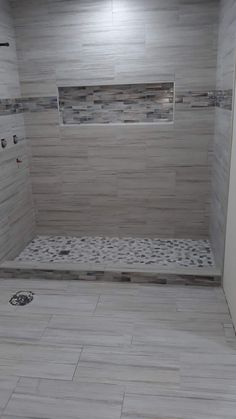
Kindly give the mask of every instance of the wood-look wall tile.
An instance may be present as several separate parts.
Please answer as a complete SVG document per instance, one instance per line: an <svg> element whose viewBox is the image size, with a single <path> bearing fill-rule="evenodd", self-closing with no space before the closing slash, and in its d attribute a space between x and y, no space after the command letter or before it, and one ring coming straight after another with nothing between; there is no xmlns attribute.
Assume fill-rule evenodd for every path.
<svg viewBox="0 0 236 419"><path fill-rule="evenodd" d="M191 104L175 103L175 122L164 128L159 125L154 126L64 127L59 124L57 111L25 114L26 134L32 149L31 173L37 212L38 231L50 233L141 235L183 237L207 237L209 232L209 203L215 109L209 107L202 109L191 108ZM40 4L34 0L23 0L20 6L16 0L12 2L16 32L21 86L23 97L57 96L57 86L64 86L159 82L176 81L176 96L188 91L207 92L215 89L216 59L216 41L218 2L197 0L194 4L177 0L104 1L102 6L96 1L89 2L44 0Z"/></svg>
<svg viewBox="0 0 236 419"><path fill-rule="evenodd" d="M226 103L226 109L222 109L217 107L216 112L215 125L214 148L212 162L212 177L211 198L210 221L210 235L212 246L214 250L216 261L221 268L223 267L225 238L226 230L227 207L228 203L228 191L230 167L231 153L232 125L232 112ZM233 91L234 87L235 58L236 12L236 5L234 1L220 1L220 7L219 28L218 49L217 72L217 89L222 92Z"/></svg>

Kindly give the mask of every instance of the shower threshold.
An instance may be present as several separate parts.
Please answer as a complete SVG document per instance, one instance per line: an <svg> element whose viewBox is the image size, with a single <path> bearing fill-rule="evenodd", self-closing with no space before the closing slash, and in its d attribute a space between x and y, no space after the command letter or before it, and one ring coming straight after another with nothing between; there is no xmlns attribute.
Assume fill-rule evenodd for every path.
<svg viewBox="0 0 236 419"><path fill-rule="evenodd" d="M93 237L49 236L38 236L12 261L4 262L0 268L2 274L11 276L12 272L25 277L31 276L44 277L92 280L100 280L136 282L150 282L167 284L172 283L219 285L220 281L220 273L215 265L213 254L208 240L141 238L128 237L124 238Z"/></svg>

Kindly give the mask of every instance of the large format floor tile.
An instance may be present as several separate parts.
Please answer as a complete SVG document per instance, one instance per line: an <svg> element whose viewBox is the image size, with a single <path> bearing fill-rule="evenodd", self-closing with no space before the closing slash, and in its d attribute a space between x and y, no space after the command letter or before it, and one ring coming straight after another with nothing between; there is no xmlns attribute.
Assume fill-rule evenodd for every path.
<svg viewBox="0 0 236 419"><path fill-rule="evenodd" d="M0 414L1 414L6 406L16 386L19 379L18 377L10 376L2 374L1 373L0 382Z"/></svg>
<svg viewBox="0 0 236 419"><path fill-rule="evenodd" d="M219 288L148 285L46 280L0 279L0 419L188 419L236 419L236 338L223 291ZM9 305L9 298L20 289L35 292L33 301L22 307Z"/></svg>
<svg viewBox="0 0 236 419"><path fill-rule="evenodd" d="M124 394L122 388L115 386L110 386L102 384L88 384L84 383L78 384L74 382L50 380L21 380L14 393L5 411L6 418L10 416L24 418L29 418L72 419L120 419Z"/></svg>
<svg viewBox="0 0 236 419"><path fill-rule="evenodd" d="M125 395L122 418L123 419L191 419L235 419L236 416L235 403L208 399L200 400L198 398L188 397L172 397L137 395Z"/></svg>

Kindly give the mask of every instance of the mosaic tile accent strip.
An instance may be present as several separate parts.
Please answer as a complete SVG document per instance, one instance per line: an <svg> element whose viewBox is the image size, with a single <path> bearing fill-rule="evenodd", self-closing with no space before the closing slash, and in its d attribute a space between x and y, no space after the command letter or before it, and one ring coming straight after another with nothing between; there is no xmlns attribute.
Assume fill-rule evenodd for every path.
<svg viewBox="0 0 236 419"><path fill-rule="evenodd" d="M216 107L218 107L222 109L231 110L232 110L233 106L233 93L232 89L227 89L229 90L218 90L216 96Z"/></svg>
<svg viewBox="0 0 236 419"><path fill-rule="evenodd" d="M203 92L197 91L188 91L190 92L185 92L181 94L176 95L175 99L175 103L186 105L191 108L198 108L215 107L215 91L206 92L202 91Z"/></svg>
<svg viewBox="0 0 236 419"><path fill-rule="evenodd" d="M0 99L0 116L8 115L17 114L25 112L37 112L46 111L50 109L58 109L57 97L44 97L24 98L2 99Z"/></svg>
<svg viewBox="0 0 236 419"><path fill-rule="evenodd" d="M228 110L232 110L233 93L231 88L228 90L216 90L205 92L193 91L185 92L181 94L176 95L175 99L175 103L187 105L191 108L219 107Z"/></svg>
<svg viewBox="0 0 236 419"><path fill-rule="evenodd" d="M128 271L125 272L116 270L116 272L112 271L112 267L106 270L96 271L76 270L67 268L58 270L54 269L49 269L47 265L45 269L41 266L40 268L25 267L0 267L0 276L6 278L19 278L28 279L26 278L43 279L72 280L91 281L114 282L152 284L173 285L186 285L214 287L221 285L221 275L215 275L207 276L203 274L202 276L190 275L167 274L144 272L138 271L138 269L132 272Z"/></svg>
<svg viewBox="0 0 236 419"><path fill-rule="evenodd" d="M173 121L174 83L171 82L167 83L143 84L112 85L100 86L64 87L59 87L59 101L61 120L63 124L93 124L100 123L104 124L115 123L142 123L165 122L169 122Z"/></svg>
<svg viewBox="0 0 236 419"><path fill-rule="evenodd" d="M149 265L156 264L167 267L214 267L214 260L210 245L208 240L172 239L127 238L89 237L42 236L38 236L31 242L15 260L26 262L59 262L92 263L128 264L127 265L137 264Z"/></svg>
<svg viewBox="0 0 236 419"><path fill-rule="evenodd" d="M0 99L0 116L10 115L15 114L21 113L23 112L22 105L19 99Z"/></svg>
<svg viewBox="0 0 236 419"><path fill-rule="evenodd" d="M120 99L117 90L115 90L116 101L115 108L113 110L111 95L102 103L100 99L95 95L94 102L90 103L89 98L92 93L87 92L89 87L63 87L58 90L65 89L65 91L60 99L60 109L61 119L63 124L87 124L96 123L135 122L169 122L173 121L173 91L170 87L174 83L161 83L169 86L166 91L164 88L155 93L156 97L152 96L151 90L147 92L146 97L142 98L142 94L145 96L144 92L133 93L133 99L126 98L123 92ZM232 110L233 94L231 89L227 90L216 90L208 92L191 91L176 95L175 99L175 103L185 105L191 108L217 107L228 110ZM5 99L0 99L0 116L16 114L27 112L39 112L46 111L50 109L58 109L58 100L56 96L48 97L37 97ZM143 99L143 105L134 101ZM68 89L72 89L72 94L66 93ZM87 89L83 94L80 89ZM115 89L120 86L109 86ZM75 98L81 93L81 98ZM82 96L87 93L89 97ZM152 86L150 85L140 85L143 86ZM144 113L144 106L146 108ZM65 96L65 99L61 98Z"/></svg>
<svg viewBox="0 0 236 419"><path fill-rule="evenodd" d="M58 106L57 97L52 96L54 97L46 97L28 98L24 98L20 99L23 111L24 112L37 112L46 111L50 109L58 109Z"/></svg>

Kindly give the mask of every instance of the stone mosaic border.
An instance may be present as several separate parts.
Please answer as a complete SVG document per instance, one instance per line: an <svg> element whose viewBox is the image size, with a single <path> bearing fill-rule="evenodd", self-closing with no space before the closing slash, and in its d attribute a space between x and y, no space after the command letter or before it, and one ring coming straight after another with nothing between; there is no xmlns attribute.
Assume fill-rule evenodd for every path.
<svg viewBox="0 0 236 419"><path fill-rule="evenodd" d="M42 263L40 267L27 266L24 263L24 266L17 265L17 263L8 261L0 266L0 275L5 278L44 279L92 281L132 283L152 284L171 285L202 286L212 287L221 286L221 276L219 273L215 274L199 274L195 275L190 273L183 274L150 272L143 272L137 269L131 272L127 270L114 271L112 268L100 271L91 269L77 268L71 268L71 265L65 263L64 266L59 269L55 267L56 263L45 264L46 266Z"/></svg>
<svg viewBox="0 0 236 419"><path fill-rule="evenodd" d="M218 107L223 109L232 110L233 95L232 88L227 90L216 90L204 92L205 91L194 91L184 92L181 94L176 95L175 103L186 105L190 108L195 108Z"/></svg>
<svg viewBox="0 0 236 419"><path fill-rule="evenodd" d="M56 96L52 96L48 97L38 97L22 98L4 99L0 99L0 116L11 115L29 112L39 112L46 111L50 109L58 109L58 101Z"/></svg>
<svg viewBox="0 0 236 419"><path fill-rule="evenodd" d="M182 105L188 108L196 109L214 107L231 111L233 104L233 92L231 88L227 90L216 90L204 92L205 91L193 91L178 93L175 97L175 103L180 106ZM47 111L51 109L59 109L58 99L57 96L51 96L47 97L10 98L0 99L0 116L11 115L22 113L39 112Z"/></svg>

